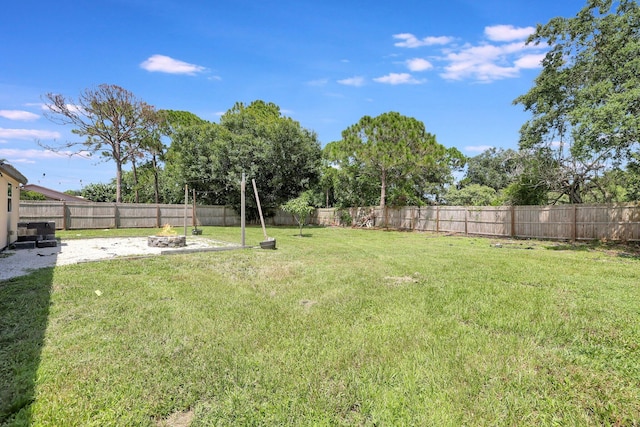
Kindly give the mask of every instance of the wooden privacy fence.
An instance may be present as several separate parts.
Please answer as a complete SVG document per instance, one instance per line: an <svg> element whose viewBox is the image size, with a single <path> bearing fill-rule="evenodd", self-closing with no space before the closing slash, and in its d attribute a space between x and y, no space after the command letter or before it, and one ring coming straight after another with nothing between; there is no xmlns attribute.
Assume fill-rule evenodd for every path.
<svg viewBox="0 0 640 427"><path fill-rule="evenodd" d="M578 205L481 207L437 206L392 208L366 207L343 209L332 208L316 210L310 220L311 224L373 227L380 227L405 230L426 231L502 237L556 239L561 240L591 240L640 241L640 204L622 205ZM74 229L160 227L166 224L176 227L184 226L185 205L169 205L40 201L20 201L20 221L55 221L57 229ZM195 223L193 213L193 206L187 206L187 226L240 226L240 217L231 207L219 206L196 206ZM279 210L274 215L266 219L268 226L286 226L297 225L292 215Z"/></svg>
<svg viewBox="0 0 640 427"><path fill-rule="evenodd" d="M315 223L322 225L335 225L370 226L406 230L440 232L503 237L569 240L587 240L640 241L640 204L627 204L625 205L577 205L480 207L438 206L390 208L382 209L378 207L339 209L317 209L315 215Z"/></svg>
<svg viewBox="0 0 640 427"><path fill-rule="evenodd" d="M20 201L20 222L41 221L55 221L57 229L143 228L159 228L167 224L176 227L182 227L185 223L185 205L110 203L46 201L45 201ZM231 207L223 206L196 206L194 223L193 206L189 205L186 209L187 226L240 226L240 217ZM278 211L276 215L267 219L268 225L293 225L295 222L291 215Z"/></svg>

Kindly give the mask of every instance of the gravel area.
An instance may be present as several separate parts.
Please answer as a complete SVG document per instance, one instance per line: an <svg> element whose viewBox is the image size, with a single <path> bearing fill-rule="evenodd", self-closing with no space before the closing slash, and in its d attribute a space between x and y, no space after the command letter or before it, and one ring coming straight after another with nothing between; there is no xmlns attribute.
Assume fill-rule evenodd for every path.
<svg viewBox="0 0 640 427"><path fill-rule="evenodd" d="M8 250L0 252L0 281L23 275L37 269L48 267L101 260L118 257L145 256L163 255L175 253L222 250L241 248L239 245L214 240L201 237L187 237L187 246L180 248L159 248L147 246L147 237L134 237L130 238L104 238L60 240L57 247L47 248Z"/></svg>

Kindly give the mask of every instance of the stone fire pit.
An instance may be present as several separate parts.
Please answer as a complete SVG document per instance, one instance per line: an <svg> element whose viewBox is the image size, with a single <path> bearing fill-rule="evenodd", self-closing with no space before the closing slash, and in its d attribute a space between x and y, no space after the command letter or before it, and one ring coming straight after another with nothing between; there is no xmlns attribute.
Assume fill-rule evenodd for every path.
<svg viewBox="0 0 640 427"><path fill-rule="evenodd" d="M148 236L148 247L172 248L177 247L182 247L186 246L186 236L180 235L176 235L172 236Z"/></svg>
<svg viewBox="0 0 640 427"><path fill-rule="evenodd" d="M178 235L168 223L163 227L162 231L154 236L148 236L148 246L151 247L169 248L182 247L186 246L186 236L182 235Z"/></svg>

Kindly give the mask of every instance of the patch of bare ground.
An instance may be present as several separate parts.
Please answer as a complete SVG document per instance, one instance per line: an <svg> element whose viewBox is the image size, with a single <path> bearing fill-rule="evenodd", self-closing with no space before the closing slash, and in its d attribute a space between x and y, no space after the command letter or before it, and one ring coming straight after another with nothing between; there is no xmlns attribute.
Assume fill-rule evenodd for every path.
<svg viewBox="0 0 640 427"><path fill-rule="evenodd" d="M179 411L180 412L175 412L166 418L162 419L156 421L156 427L189 427L194 419L194 411L191 409L185 412Z"/></svg>
<svg viewBox="0 0 640 427"><path fill-rule="evenodd" d="M384 277L385 284L392 287L405 285L416 284L420 282L420 277L419 273L415 273L410 276L402 276L394 277L390 276Z"/></svg>

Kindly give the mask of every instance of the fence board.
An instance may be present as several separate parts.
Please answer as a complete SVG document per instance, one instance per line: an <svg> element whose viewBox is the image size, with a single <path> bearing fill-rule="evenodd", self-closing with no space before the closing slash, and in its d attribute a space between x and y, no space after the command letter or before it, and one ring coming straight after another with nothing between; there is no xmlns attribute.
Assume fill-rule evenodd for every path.
<svg viewBox="0 0 640 427"><path fill-rule="evenodd" d="M357 207L346 209L327 208L317 209L310 218L311 223L321 225L363 226L368 225L398 229L494 236L567 240L589 240L640 241L640 204L620 204L616 205L583 205L472 207L448 206L406 207L399 208ZM70 229L156 227L168 224L178 228L184 225L184 205L121 204L109 203L80 203L49 201L20 201L20 221L54 221L58 229ZM198 226L240 226L240 217L232 208L223 206L196 206L195 221ZM272 226L292 226L297 224L292 215L279 210L265 221ZM192 206L187 206L187 226L193 226Z"/></svg>

